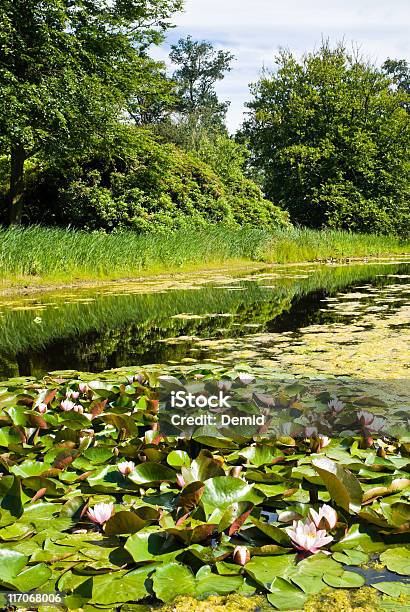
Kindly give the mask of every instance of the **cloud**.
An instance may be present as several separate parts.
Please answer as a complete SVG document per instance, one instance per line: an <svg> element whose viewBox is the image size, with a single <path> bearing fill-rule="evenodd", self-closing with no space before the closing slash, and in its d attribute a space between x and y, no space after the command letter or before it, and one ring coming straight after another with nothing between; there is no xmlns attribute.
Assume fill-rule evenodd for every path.
<svg viewBox="0 0 410 612"><path fill-rule="evenodd" d="M408 35L410 20L409 0L395 0L391 2L382 0L292 0L186 0L185 12L174 17L177 27L170 32L164 48L156 51L156 56L165 59L170 45L179 38L191 34L194 38L212 40L216 47L230 50L237 56L232 71L217 88L222 99L231 100L228 122L231 130L235 130L243 120L244 103L250 98L248 85L256 80L263 66L273 67L275 54L280 47L286 47L300 55L318 45L322 37L329 37L333 42L343 39L349 44L354 42L360 45L362 52L374 62L381 63L387 57L410 59L410 39Z"/></svg>

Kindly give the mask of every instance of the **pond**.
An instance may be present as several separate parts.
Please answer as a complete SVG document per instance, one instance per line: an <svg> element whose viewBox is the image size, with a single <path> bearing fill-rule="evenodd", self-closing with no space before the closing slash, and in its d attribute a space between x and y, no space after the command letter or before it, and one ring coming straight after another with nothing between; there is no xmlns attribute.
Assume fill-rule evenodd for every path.
<svg viewBox="0 0 410 612"><path fill-rule="evenodd" d="M67 369L96 372L133 365L215 360L228 365L243 360L249 364L299 373L313 371L376 378L407 378L408 372L410 307L410 261L405 258L356 264L312 264L263 267L237 271L209 272L205 274L177 275L173 278L116 283L97 287L2 297L0 301L0 373L2 377L25 376L43 376L46 372Z"/></svg>

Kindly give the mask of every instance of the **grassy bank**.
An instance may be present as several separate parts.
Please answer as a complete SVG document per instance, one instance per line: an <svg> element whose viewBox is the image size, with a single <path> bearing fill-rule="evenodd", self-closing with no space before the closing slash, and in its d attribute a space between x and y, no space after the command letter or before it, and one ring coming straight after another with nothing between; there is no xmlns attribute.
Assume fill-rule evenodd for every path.
<svg viewBox="0 0 410 612"><path fill-rule="evenodd" d="M316 231L304 229L279 230L273 234L267 231L250 228L235 229L221 225L189 230L180 230L174 233L138 235L130 232L109 235L102 233L90 233L65 229L36 227L0 229L0 278L4 280L16 280L26 278L56 281L79 279L101 279L129 277L148 272L152 273L181 270L236 261L262 261L272 263L281 263L375 256L410 253L410 243L394 237L352 234L338 231Z"/></svg>

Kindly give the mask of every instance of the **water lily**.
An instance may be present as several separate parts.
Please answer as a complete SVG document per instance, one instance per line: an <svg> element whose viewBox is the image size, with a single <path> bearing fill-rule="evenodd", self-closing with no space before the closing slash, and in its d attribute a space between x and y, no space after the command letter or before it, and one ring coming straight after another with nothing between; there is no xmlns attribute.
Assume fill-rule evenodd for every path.
<svg viewBox="0 0 410 612"><path fill-rule="evenodd" d="M343 411L345 404L341 401L334 397L328 403L328 408L334 412L334 413L339 414Z"/></svg>
<svg viewBox="0 0 410 612"><path fill-rule="evenodd" d="M111 503L101 503L97 504L92 508L87 511L87 515L90 520L98 525L102 525L108 521L114 513L114 505L111 501Z"/></svg>
<svg viewBox="0 0 410 612"><path fill-rule="evenodd" d="M80 393L84 394L84 395L88 393L90 389L89 386L85 383L79 383L79 389Z"/></svg>
<svg viewBox="0 0 410 612"><path fill-rule="evenodd" d="M238 378L241 384L246 385L253 384L251 383L255 382L255 377L248 373L244 372L240 372L238 376Z"/></svg>
<svg viewBox="0 0 410 612"><path fill-rule="evenodd" d="M308 518L304 521L294 521L292 526L286 530L292 541L292 542L296 549L314 554L320 552L320 549L327 545L333 540L332 536L327 535L326 530L318 530L314 522Z"/></svg>
<svg viewBox="0 0 410 612"><path fill-rule="evenodd" d="M135 463L132 461L125 461L118 464L117 467L121 474L125 476L127 476L135 470Z"/></svg>
<svg viewBox="0 0 410 612"><path fill-rule="evenodd" d="M233 557L234 563L239 564L237 565L245 566L250 560L250 553L249 549L245 546L238 546L234 549L233 553Z"/></svg>
<svg viewBox="0 0 410 612"><path fill-rule="evenodd" d="M331 439L328 436L320 435L319 434L318 439L319 446L318 450L321 450L326 447L331 443Z"/></svg>
<svg viewBox="0 0 410 612"><path fill-rule="evenodd" d="M69 399L66 399L60 402L60 408L64 411L70 411L74 409L75 403Z"/></svg>
<svg viewBox="0 0 410 612"><path fill-rule="evenodd" d="M78 399L79 395L79 391L67 390L66 394L66 398L69 399L75 400Z"/></svg>
<svg viewBox="0 0 410 612"><path fill-rule="evenodd" d="M371 413L364 410L362 410L357 413L357 417L362 426L367 428L374 432L378 432L382 430L385 424L385 419L381 417L378 417Z"/></svg>
<svg viewBox="0 0 410 612"><path fill-rule="evenodd" d="M46 413L47 411L47 404L46 404L43 402L42 402L37 405L37 410L42 414Z"/></svg>
<svg viewBox="0 0 410 612"><path fill-rule="evenodd" d="M176 482L178 487L182 489L183 488L186 486L186 483L182 475L183 474L177 474L176 477Z"/></svg>
<svg viewBox="0 0 410 612"><path fill-rule="evenodd" d="M310 509L309 515L311 519L315 524L316 528L320 529L332 529L336 526L338 518L337 512L329 505L324 504L317 513L314 509Z"/></svg>

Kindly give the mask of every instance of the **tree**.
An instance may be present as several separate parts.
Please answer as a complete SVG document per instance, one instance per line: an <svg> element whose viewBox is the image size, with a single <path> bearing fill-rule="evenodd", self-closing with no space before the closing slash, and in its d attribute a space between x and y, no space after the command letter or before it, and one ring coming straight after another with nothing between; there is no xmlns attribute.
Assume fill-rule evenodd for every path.
<svg viewBox="0 0 410 612"><path fill-rule="evenodd" d="M391 76L394 82L398 89L410 94L410 67L408 62L404 59L400 60L393 60L389 58L383 63L382 68L387 75Z"/></svg>
<svg viewBox="0 0 410 612"><path fill-rule="evenodd" d="M231 53L220 50L216 51L211 43L204 41L194 41L190 35L185 39L180 39L178 43L171 47L170 59L178 67L173 76L176 86L178 99L177 110L184 116L190 118L196 123L206 123L223 125L229 102L219 102L215 89L215 84L224 78L226 72L230 71L234 57Z"/></svg>
<svg viewBox="0 0 410 612"><path fill-rule="evenodd" d="M163 31L169 26L168 19L173 12L180 9L182 0L0 0L0 149L10 156L10 186L7 198L11 223L20 223L22 216L21 196L23 191L25 162L34 155L63 154L72 147L79 149L91 146L94 138L105 137L111 126L133 97L137 76L145 73L142 67L148 62L147 49L151 44L160 42Z"/></svg>
<svg viewBox="0 0 410 612"><path fill-rule="evenodd" d="M409 142L409 117L404 107L410 98L405 91L394 86L391 77L354 54L349 54L341 43L334 49L324 42L319 50L298 61L290 52L282 51L277 59L277 72L266 72L252 89L253 99L249 104L249 117L244 126L244 134L249 140L253 165L261 170L265 192L268 197L290 212L292 220L305 225L316 227L328 226L360 231L391 232L408 232L410 227L408 158Z"/></svg>

